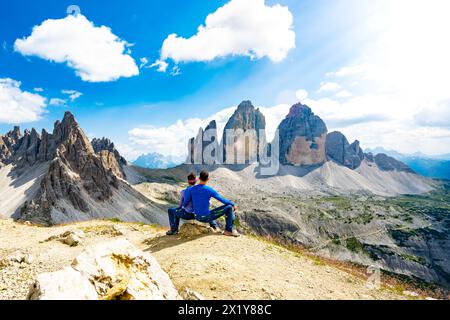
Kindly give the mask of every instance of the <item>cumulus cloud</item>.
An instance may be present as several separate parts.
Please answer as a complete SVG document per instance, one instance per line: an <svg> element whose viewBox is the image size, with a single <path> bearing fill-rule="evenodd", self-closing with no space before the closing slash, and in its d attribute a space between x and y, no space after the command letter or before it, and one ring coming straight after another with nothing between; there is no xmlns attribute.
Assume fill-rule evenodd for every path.
<svg viewBox="0 0 450 320"><path fill-rule="evenodd" d="M349 66L343 67L337 71L335 72L329 72L325 75L328 77L344 77L363 73L364 72L369 68L368 65L364 64L360 64L360 65Z"/></svg>
<svg viewBox="0 0 450 320"><path fill-rule="evenodd" d="M156 68L158 72L166 72L166 71L168 67L168 63L164 61L157 59L154 63L149 66L149 68Z"/></svg>
<svg viewBox="0 0 450 320"><path fill-rule="evenodd" d="M307 98L308 98L308 92L306 90L302 89L301 89L296 92L296 98L301 102Z"/></svg>
<svg viewBox="0 0 450 320"><path fill-rule="evenodd" d="M267 57L274 62L279 62L285 59L289 51L295 47L295 33L293 29L293 16L287 7L277 4L273 6L266 5L264 0L232 0L208 16L204 25L199 26L197 33L188 39L174 34L169 35L163 42L160 61L172 59L175 63L197 61L211 61L217 58L229 56L245 56L255 59Z"/></svg>
<svg viewBox="0 0 450 320"><path fill-rule="evenodd" d="M341 98L347 98L352 96L354 95L350 92L346 90L341 90L343 91L339 91L336 95L336 97Z"/></svg>
<svg viewBox="0 0 450 320"><path fill-rule="evenodd" d="M77 99L82 96L82 93L75 90L62 90L61 93L62 93L69 96L70 101L73 102Z"/></svg>
<svg viewBox="0 0 450 320"><path fill-rule="evenodd" d="M14 46L15 50L25 56L36 56L53 62L64 63L75 70L76 74L84 81L93 82L105 82L114 81L122 77L131 77L139 74L139 70L133 58L128 54L130 45L113 33L109 27L103 26L97 27L82 14L74 16L70 15L62 19L49 19L34 27L30 36L23 39L17 39Z"/></svg>
<svg viewBox="0 0 450 320"><path fill-rule="evenodd" d="M341 87L340 85L334 82L322 82L318 91L316 92L319 93L328 92L332 91L336 91L340 89Z"/></svg>
<svg viewBox="0 0 450 320"><path fill-rule="evenodd" d="M42 92L45 90L42 88L39 87L32 89L36 92Z"/></svg>
<svg viewBox="0 0 450 320"><path fill-rule="evenodd" d="M448 38L450 23L447 13L450 9L450 3L444 0L418 1L398 0L396 1L380 1L372 7L370 16L366 19L368 25L363 34L365 39L371 39L370 42L360 44L361 52L354 57L353 61L349 60L346 66L326 74L329 77L338 78L340 84L347 87L352 85L352 96L342 101L338 99L341 92L328 92L323 99L313 100L309 102L315 111L326 120L329 127L343 132L351 139L360 139L364 147L375 147L380 146L406 153L413 153L419 151L430 154L450 153L450 92L447 87L450 82L450 42L442 40ZM359 29L366 27L362 24Z"/></svg>
<svg viewBox="0 0 450 320"><path fill-rule="evenodd" d="M54 106L65 106L67 103L68 102L64 99L58 98L51 98L49 102L49 105Z"/></svg>
<svg viewBox="0 0 450 320"><path fill-rule="evenodd" d="M21 83L9 78L0 79L0 123L18 123L31 122L39 120L46 110L47 102L46 98L38 94L20 90Z"/></svg>

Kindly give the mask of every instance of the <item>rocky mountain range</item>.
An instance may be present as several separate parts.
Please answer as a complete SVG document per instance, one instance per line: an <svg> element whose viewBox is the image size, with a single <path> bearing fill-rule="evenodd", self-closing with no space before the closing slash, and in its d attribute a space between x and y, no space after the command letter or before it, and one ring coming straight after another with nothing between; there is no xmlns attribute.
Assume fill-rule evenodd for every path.
<svg viewBox="0 0 450 320"><path fill-rule="evenodd" d="M450 180L450 154L434 155L433 156L424 154L419 152L411 154L405 154L392 150L387 150L383 148L380 147L372 149L366 149L366 151L376 155L381 153L386 154L395 159L404 163L416 172L421 175L432 178L439 179L445 179Z"/></svg>
<svg viewBox="0 0 450 320"><path fill-rule="evenodd" d="M125 179L126 160L120 155L108 139L94 139L91 143L71 113L66 112L62 121L57 121L51 134L44 130L39 135L35 129L25 131L22 136L19 126L0 138L1 152L0 189L5 196L2 202L10 201L2 207L2 217L12 217L18 220L26 220L48 225L95 218L120 217L125 220L148 222L158 222L160 210L144 196L131 187Z"/></svg>
<svg viewBox="0 0 450 320"><path fill-rule="evenodd" d="M181 164L185 161L185 157L167 156L154 152L150 153L139 156L134 162L133 160L133 165L138 166L143 168L156 169L167 169L175 167Z"/></svg>
<svg viewBox="0 0 450 320"><path fill-rule="evenodd" d="M279 160L282 165L301 167L318 166L322 165L329 160L353 170L359 168L364 161L375 166L383 171L396 171L414 173L412 169L400 161L383 153L376 154L364 153L358 140L350 144L345 136L339 132L328 133L327 127L323 120L312 111L308 106L298 103L293 105L283 121L278 125ZM197 136L190 139L188 143L188 158L187 163L204 164L247 164L259 162L259 150L270 150L275 141L267 144L265 133L261 134L265 128L265 116L248 101L242 101L225 126L222 136L222 140L219 145L216 122L212 121L204 130L200 128ZM213 154L213 161L204 160L204 154L208 155ZM227 131L230 135L230 128L232 134L231 138L226 140ZM228 144L229 139L234 144ZM208 137L204 136L208 132Z"/></svg>

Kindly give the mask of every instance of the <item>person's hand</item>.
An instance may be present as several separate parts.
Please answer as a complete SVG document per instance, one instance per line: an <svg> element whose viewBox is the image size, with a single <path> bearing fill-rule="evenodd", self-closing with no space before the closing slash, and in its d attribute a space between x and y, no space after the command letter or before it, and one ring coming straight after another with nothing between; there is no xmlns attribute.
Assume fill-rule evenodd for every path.
<svg viewBox="0 0 450 320"><path fill-rule="evenodd" d="M236 205L233 207L234 211L235 212L239 211L238 210L237 206Z"/></svg>

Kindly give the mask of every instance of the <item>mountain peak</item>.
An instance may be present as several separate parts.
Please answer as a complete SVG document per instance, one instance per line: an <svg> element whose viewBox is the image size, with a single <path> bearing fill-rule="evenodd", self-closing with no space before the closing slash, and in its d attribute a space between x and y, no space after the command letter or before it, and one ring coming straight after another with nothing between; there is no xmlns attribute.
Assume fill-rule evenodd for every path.
<svg viewBox="0 0 450 320"><path fill-rule="evenodd" d="M296 117L300 115L311 115L312 113L312 109L307 106L299 102L299 103L294 104L290 109L289 113L287 116L287 118L291 118Z"/></svg>
<svg viewBox="0 0 450 320"><path fill-rule="evenodd" d="M250 100L245 100L241 102L238 106L237 111L241 111L250 109L254 110L255 108Z"/></svg>
<svg viewBox="0 0 450 320"><path fill-rule="evenodd" d="M61 123L63 125L69 126L73 124L77 124L77 123L74 116L70 111L66 111L64 115L64 117Z"/></svg>

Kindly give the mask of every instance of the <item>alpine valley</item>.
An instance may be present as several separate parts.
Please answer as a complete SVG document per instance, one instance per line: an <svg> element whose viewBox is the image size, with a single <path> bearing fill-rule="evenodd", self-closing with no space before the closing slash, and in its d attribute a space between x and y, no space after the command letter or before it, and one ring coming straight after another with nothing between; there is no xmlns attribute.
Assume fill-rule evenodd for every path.
<svg viewBox="0 0 450 320"><path fill-rule="evenodd" d="M149 169L155 161L164 161L164 167L171 167L171 159L159 159L157 154L149 154L132 164L123 158L110 140L105 138L89 140L71 113L66 111L63 120L56 122L52 133L33 129L22 132L18 126L0 137L0 217L22 223L57 228L63 224L84 223L95 220L136 223L166 227L168 223L166 209L177 205L179 192L184 188L186 175L191 171L210 170L211 186L238 205L237 220L238 230L248 236L269 239L289 248L297 248L311 256L340 263L379 268L387 275L424 287L432 287L445 293L450 284L450 183L421 176L403 162L383 153L365 153L359 141L350 142L341 132L329 132L325 123L307 106L299 103L294 105L279 126L279 169L276 174L267 176L260 173L263 165L255 151L262 147L271 150L273 143L260 133L249 142L256 148L237 144L229 145L219 137L215 120L204 129L200 128L197 136L186 142L189 156L185 163L169 169ZM236 129L244 136L248 130L265 130L265 115L249 101L244 101L236 109L223 130ZM212 145L211 161L198 154L196 146L205 147L204 136L207 131L210 136L208 145ZM245 164L229 164L232 152L243 148Z"/></svg>

